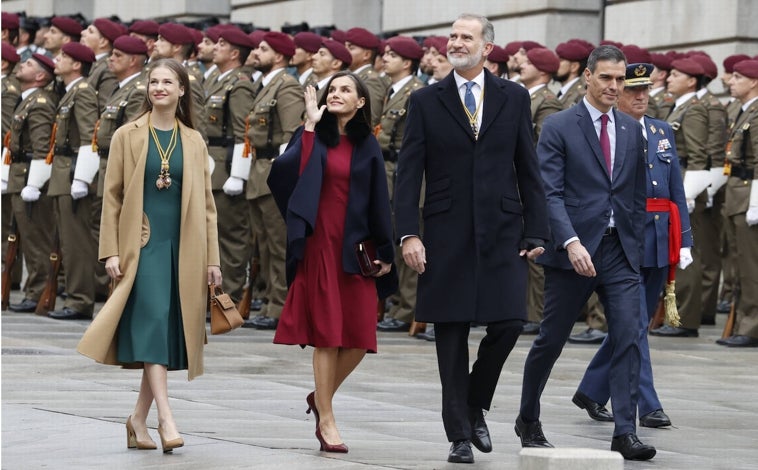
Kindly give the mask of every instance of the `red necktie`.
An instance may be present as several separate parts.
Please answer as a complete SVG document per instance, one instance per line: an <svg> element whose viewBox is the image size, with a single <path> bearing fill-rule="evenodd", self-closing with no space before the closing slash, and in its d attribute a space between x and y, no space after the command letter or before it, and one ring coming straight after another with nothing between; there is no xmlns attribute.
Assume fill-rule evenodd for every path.
<svg viewBox="0 0 758 470"><path fill-rule="evenodd" d="M611 161L611 155L610 140L607 131L607 124L610 117L606 114L601 114L601 127L599 139L602 152L604 156L608 172L610 175L612 170Z"/></svg>

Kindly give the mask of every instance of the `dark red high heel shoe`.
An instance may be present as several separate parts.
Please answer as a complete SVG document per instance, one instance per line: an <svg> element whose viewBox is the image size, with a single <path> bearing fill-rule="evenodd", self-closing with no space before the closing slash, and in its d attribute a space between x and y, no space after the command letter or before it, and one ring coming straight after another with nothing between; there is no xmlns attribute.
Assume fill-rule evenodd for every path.
<svg viewBox="0 0 758 470"><path fill-rule="evenodd" d="M320 419L319 413L315 403L315 390L307 395L306 399L307 405L308 403L308 408L305 413L309 414L312 410L314 415L316 423L316 430L318 431L319 427Z"/></svg>
<svg viewBox="0 0 758 470"><path fill-rule="evenodd" d="M315 434L320 443L320 451L326 452L339 453L348 453L348 447L343 443L334 445L326 442L323 437L319 429L317 427Z"/></svg>

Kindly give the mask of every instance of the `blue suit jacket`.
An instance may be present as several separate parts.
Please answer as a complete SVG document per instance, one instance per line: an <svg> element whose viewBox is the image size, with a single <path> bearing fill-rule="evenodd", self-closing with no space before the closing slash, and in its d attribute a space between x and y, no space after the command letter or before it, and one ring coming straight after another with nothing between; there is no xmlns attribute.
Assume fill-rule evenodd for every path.
<svg viewBox="0 0 758 470"><path fill-rule="evenodd" d="M538 262L547 266L564 269L573 269L562 243L576 236L593 257L608 226L612 209L622 248L632 269L638 273L642 260L644 222L646 201L644 145L639 122L618 110L614 110L616 137L616 144L613 177L609 177L597 134L588 110L582 101L569 109L553 114L546 119L538 142L537 151L546 194L552 239L543 255L538 258Z"/></svg>
<svg viewBox="0 0 758 470"><path fill-rule="evenodd" d="M645 116L644 120L647 137L647 171L646 194L648 198L663 198L672 200L679 208L682 231L682 247L691 247L693 243L689 217L687 210L680 168L677 155L673 130L667 122ZM643 267L665 267L669 265L668 255L669 239L668 234L669 212L648 212L646 216Z"/></svg>

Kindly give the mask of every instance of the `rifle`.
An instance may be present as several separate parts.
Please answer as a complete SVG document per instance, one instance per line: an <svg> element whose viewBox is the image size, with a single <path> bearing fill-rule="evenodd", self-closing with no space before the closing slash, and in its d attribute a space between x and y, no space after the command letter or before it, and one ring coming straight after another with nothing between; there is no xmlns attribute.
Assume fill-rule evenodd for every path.
<svg viewBox="0 0 758 470"><path fill-rule="evenodd" d="M254 254L250 259L249 264L248 277L248 281L243 291L243 294L237 308L243 319L248 320L250 313L250 308L252 300L252 293L254 285L260 271L260 262L258 257Z"/></svg>
<svg viewBox="0 0 758 470"><path fill-rule="evenodd" d="M50 264L47 281L36 307L35 314L42 316L47 316L48 312L55 310L55 305L57 297L58 281L58 275L61 264L60 238L58 230L56 229L52 251L49 256Z"/></svg>
<svg viewBox="0 0 758 470"><path fill-rule="evenodd" d="M732 336L733 334L734 327L736 315L736 308L739 300L740 294L740 288L739 284L735 284L733 291L732 300L730 310L722 334L721 338L726 339Z"/></svg>
<svg viewBox="0 0 758 470"><path fill-rule="evenodd" d="M661 296L658 301L654 315L649 322L648 331L651 331L660 327L664 324L665 314L665 310L663 296Z"/></svg>
<svg viewBox="0 0 758 470"><path fill-rule="evenodd" d="M1 306L2 310L6 310L9 305L9 301L11 282L11 273L17 258L17 254L19 241L19 237L17 228L17 224L14 214L11 217L11 224L8 238L7 249L2 270L2 277L1 281L2 286L1 299Z"/></svg>

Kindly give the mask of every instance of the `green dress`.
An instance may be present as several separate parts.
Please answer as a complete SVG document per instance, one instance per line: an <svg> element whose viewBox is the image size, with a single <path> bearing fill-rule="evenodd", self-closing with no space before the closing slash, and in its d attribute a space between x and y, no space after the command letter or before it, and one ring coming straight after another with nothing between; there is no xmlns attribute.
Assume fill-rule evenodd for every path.
<svg viewBox="0 0 758 470"><path fill-rule="evenodd" d="M181 139L177 134L177 144L169 160L172 185L168 188L157 190L156 182L161 166L160 156L152 135L148 137L148 148L144 179L143 208L149 222L150 232L148 243L141 249L136 277L118 326L118 360L126 366L144 363L163 364L170 370L187 369L188 365L178 286L178 263L181 216L181 188L183 163ZM163 131L155 129L162 148L167 149L173 131Z"/></svg>

